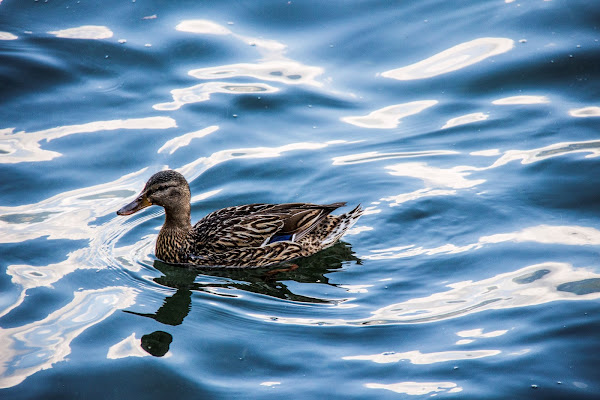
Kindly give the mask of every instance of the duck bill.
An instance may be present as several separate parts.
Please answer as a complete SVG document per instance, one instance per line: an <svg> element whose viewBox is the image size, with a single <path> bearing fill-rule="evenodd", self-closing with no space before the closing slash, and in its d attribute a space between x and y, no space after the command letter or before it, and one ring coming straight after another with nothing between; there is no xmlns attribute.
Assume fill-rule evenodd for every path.
<svg viewBox="0 0 600 400"><path fill-rule="evenodd" d="M119 210L118 209L117 214L122 216L126 215L130 215L135 213L151 205L152 205L145 195L141 195L136 199Z"/></svg>

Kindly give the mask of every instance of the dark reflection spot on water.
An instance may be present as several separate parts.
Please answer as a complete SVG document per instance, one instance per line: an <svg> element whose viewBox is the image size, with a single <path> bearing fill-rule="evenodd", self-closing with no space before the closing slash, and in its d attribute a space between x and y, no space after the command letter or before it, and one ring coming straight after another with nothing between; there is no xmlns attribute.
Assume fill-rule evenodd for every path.
<svg viewBox="0 0 600 400"><path fill-rule="evenodd" d="M9 223L14 224L31 223L35 223L42 222L47 219L52 215L58 212L42 212L40 213L35 213L27 214L29 213L15 214L9 214L0 216L0 220Z"/></svg>
<svg viewBox="0 0 600 400"><path fill-rule="evenodd" d="M105 192L79 198L81 200L93 200L111 198L126 198L131 196L137 193L131 190L117 190L115 191Z"/></svg>
<svg viewBox="0 0 600 400"><path fill-rule="evenodd" d="M166 332L162 331L155 331L155 332L148 334L142 336L141 341L141 347L147 352L152 355L157 357L161 357L165 355L169 350L170 344L173 340L172 335Z"/></svg>
<svg viewBox="0 0 600 400"><path fill-rule="evenodd" d="M600 278L592 278L579 281L565 283L558 286L557 289L559 291L569 292L578 295L583 295L587 294L600 292Z"/></svg>
<svg viewBox="0 0 600 400"><path fill-rule="evenodd" d="M288 75L287 78L291 80L298 80L302 78L302 76L300 75Z"/></svg>
<svg viewBox="0 0 600 400"><path fill-rule="evenodd" d="M276 76L281 76L284 74L280 71L273 71L269 73L271 74L269 75Z"/></svg>
<svg viewBox="0 0 600 400"><path fill-rule="evenodd" d="M517 283L518 284L526 284L531 283L541 278L551 272L547 269L541 269L543 270L538 270L532 273L513 278L513 282Z"/></svg>

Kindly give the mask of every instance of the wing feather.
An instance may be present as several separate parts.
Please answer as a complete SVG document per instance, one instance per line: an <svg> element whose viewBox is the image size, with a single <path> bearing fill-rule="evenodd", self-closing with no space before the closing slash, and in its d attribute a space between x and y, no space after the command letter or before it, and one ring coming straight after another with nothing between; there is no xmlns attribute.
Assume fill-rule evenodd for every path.
<svg viewBox="0 0 600 400"><path fill-rule="evenodd" d="M193 229L194 246L211 247L213 251L229 251L234 248L257 247L269 244L271 239L275 236L290 235L297 241L312 231L325 218L334 210L346 203L335 203L327 205L319 205L302 203L274 204L253 204L227 208L211 213L197 223Z"/></svg>

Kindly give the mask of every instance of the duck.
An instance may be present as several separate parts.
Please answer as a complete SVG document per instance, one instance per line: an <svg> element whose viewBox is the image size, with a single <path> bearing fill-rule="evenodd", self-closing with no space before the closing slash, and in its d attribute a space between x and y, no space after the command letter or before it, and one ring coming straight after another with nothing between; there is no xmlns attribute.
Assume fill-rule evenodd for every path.
<svg viewBox="0 0 600 400"><path fill-rule="evenodd" d="M198 221L195 225L191 226L191 194L188 182L182 174L173 170L163 170L151 176L138 196L134 200L117 211L117 215L127 216L153 205L164 207L165 219L156 241L154 256L165 263L223 267L262 267L286 262L302 257L307 257L333 245L352 227L364 212L360 204L350 211L339 215L330 214L335 210L346 205L345 201L322 205L307 203L295 203L273 204L261 203L231 206L210 213Z"/></svg>

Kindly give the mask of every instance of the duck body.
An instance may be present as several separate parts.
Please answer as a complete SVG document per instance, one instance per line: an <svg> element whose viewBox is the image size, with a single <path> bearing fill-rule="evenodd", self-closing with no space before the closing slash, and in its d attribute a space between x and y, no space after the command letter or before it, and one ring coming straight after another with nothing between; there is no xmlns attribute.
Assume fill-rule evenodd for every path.
<svg viewBox="0 0 600 400"><path fill-rule="evenodd" d="M174 171L161 171L151 177L138 198L118 211L118 215L128 215L154 204L165 207L165 222L158 236L156 244L156 257L165 262L209 266L242 267L261 267L311 255L334 244L356 222L363 212L360 205L345 214L331 215L332 211L347 204L342 202L324 205L304 203L270 204L252 204L229 207L212 212L192 226L190 222L190 193L188 183L182 175Z"/></svg>

